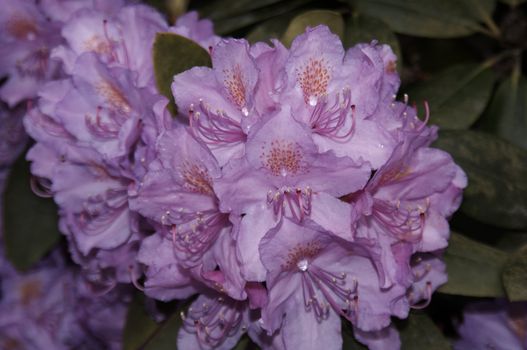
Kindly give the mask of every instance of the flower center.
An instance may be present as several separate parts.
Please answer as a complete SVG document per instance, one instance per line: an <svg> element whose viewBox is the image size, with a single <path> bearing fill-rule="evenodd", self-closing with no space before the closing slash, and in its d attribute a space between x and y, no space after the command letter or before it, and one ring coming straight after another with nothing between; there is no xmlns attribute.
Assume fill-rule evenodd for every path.
<svg viewBox="0 0 527 350"><path fill-rule="evenodd" d="M317 256L322 249L321 244L317 241L311 241L311 242L300 244L289 250L286 261L282 265L282 269L285 270L293 271L297 269L303 272L307 271L309 267L310 261Z"/></svg>
<svg viewBox="0 0 527 350"><path fill-rule="evenodd" d="M114 108L119 111L123 113L128 114L131 112L131 108L129 102L121 91L116 87L106 81L102 81L96 85L96 89L98 93L105 97L106 101Z"/></svg>
<svg viewBox="0 0 527 350"><path fill-rule="evenodd" d="M304 101L310 105L315 106L319 97L326 95L330 77L330 70L327 63L324 59L320 59L310 58L305 66L297 70L297 79L303 92Z"/></svg>
<svg viewBox="0 0 527 350"><path fill-rule="evenodd" d="M305 173L307 169L303 161L303 153L301 148L297 143L280 140L275 140L271 142L270 149L263 151L260 157L264 166L275 176L282 176L295 175L301 173Z"/></svg>
<svg viewBox="0 0 527 350"><path fill-rule="evenodd" d="M38 32L38 30L34 22L27 18L22 17L17 15L16 14L13 18L8 21L6 26L7 32L11 34L14 37L19 40L25 40L23 39L33 40Z"/></svg>
<svg viewBox="0 0 527 350"><path fill-rule="evenodd" d="M42 285L41 280L33 279L23 283L20 287L20 298L23 305L27 306L34 300L40 297L42 292Z"/></svg>
<svg viewBox="0 0 527 350"><path fill-rule="evenodd" d="M190 191L202 194L210 195L214 194L211 183L212 183L212 180L208 173L207 169L197 164L186 161L182 168L181 175L184 181L184 186Z"/></svg>

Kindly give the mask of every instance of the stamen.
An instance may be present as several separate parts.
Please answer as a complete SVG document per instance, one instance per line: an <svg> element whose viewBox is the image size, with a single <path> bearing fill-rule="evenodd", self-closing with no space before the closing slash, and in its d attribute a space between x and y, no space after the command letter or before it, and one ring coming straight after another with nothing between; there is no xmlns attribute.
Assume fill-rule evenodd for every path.
<svg viewBox="0 0 527 350"><path fill-rule="evenodd" d="M191 129L194 135L210 145L217 146L224 146L228 144L234 144L246 141L246 136L241 127L240 123L219 111L215 113L205 106L201 100L198 107L198 111L195 112L192 105L189 114L189 120Z"/></svg>
<svg viewBox="0 0 527 350"><path fill-rule="evenodd" d="M240 327L248 327L243 322L243 317L244 303L233 299L218 297L209 302L189 308L187 315L182 315L183 322L183 326L189 333L196 334L200 346L206 348L216 348L222 344L226 338L230 337L237 333Z"/></svg>
<svg viewBox="0 0 527 350"><path fill-rule="evenodd" d="M182 215L178 217L179 224L174 224L170 227L169 231L176 253L182 254L182 264L189 267L195 266L201 262L201 258L215 242L222 229L228 225L228 215L221 213L216 210L212 210L205 212L200 212L193 215Z"/></svg>
<svg viewBox="0 0 527 350"><path fill-rule="evenodd" d="M348 89L344 89L342 95L342 103L340 100L340 94L337 94L334 104L329 108L327 98L321 98L315 106L310 117L310 124L313 131L323 136L328 137L336 141L346 141L352 134L355 128L355 106L351 104L351 91ZM348 129L343 133L341 132L346 123L350 110L351 112L351 124Z"/></svg>
<svg viewBox="0 0 527 350"><path fill-rule="evenodd" d="M268 205L272 206L274 214L278 219L285 215L289 214L298 222L302 222L304 218L310 216L312 203L312 191L310 187L307 187L303 189L299 188L294 190L288 187L286 187L274 192L269 190L267 197L267 201Z"/></svg>

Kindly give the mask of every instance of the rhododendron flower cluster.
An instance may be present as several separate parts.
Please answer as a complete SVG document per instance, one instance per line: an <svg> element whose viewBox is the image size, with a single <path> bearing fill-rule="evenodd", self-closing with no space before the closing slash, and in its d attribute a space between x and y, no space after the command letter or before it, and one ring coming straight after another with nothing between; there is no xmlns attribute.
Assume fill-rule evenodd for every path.
<svg viewBox="0 0 527 350"><path fill-rule="evenodd" d="M62 43L51 50L51 59L61 63L63 78L46 82L38 92L38 106L29 111L25 119L26 130L37 143L26 156L32 162L32 173L39 178L41 195L52 195L60 208L61 230L67 235L74 260L81 265L93 281L105 284L111 289L117 282L130 282L132 276L138 276L139 272L135 257L140 239L151 230L137 214L129 210L128 193L142 177L152 157L157 129L167 121L168 115L159 108L153 108L159 103L163 104L166 99L156 92L151 53L155 33L164 31L189 32L204 39L204 46L215 40L209 22L202 24L194 13L179 19L185 24L170 29L159 13L143 5L100 6L105 10L87 4L68 17L62 28Z"/></svg>
<svg viewBox="0 0 527 350"><path fill-rule="evenodd" d="M374 43L357 45L345 52L338 37L323 26L312 28L296 38L289 50L277 41L250 45L245 40L225 39L212 48L212 68L196 67L174 77L173 93L180 112L188 118L188 126L171 126L160 132L156 144L157 158L151 162L130 206L157 224L156 233L143 240L137 259L146 266L145 294L163 301L202 293L183 316L186 324L179 337L181 348L231 348L245 330L262 348L342 348L341 318L352 324L356 338L372 348L394 348L401 343L389 317L406 318L411 307L424 307L435 289L447 280L440 252L447 244L449 230L446 218L457 209L467 178L447 153L429 147L438 130L417 117L416 109L395 100L399 81L391 48Z"/></svg>
<svg viewBox="0 0 527 350"><path fill-rule="evenodd" d="M7 29L6 43L16 46L5 59L9 77L0 94L10 105L30 99L23 126L36 142L27 154L35 180L34 191L43 196L52 196L59 208L60 230L66 235L71 256L81 267L83 278L112 295L120 284L132 283L149 297L164 301L198 296L182 315L184 321L178 336L178 349L231 349L246 332L262 349L341 349L341 321L349 324L358 340L373 349L400 347L399 335L391 323L391 317L406 318L410 309L427 306L432 294L447 278L441 255L449 240L448 219L459 206L467 177L447 153L429 146L437 137L437 127L427 126L428 108L425 104L425 118L418 118L417 109L395 99L400 85L395 56L390 47L374 42L344 49L340 39L324 26L308 28L287 48L279 42L249 44L246 40L216 37L210 21L199 20L196 13L185 14L170 28L161 15L149 7L125 2L47 0L39 3L7 1L8 15L0 19ZM168 100L157 91L152 60L153 39L159 31L182 35L196 42L210 53L213 67L195 67L173 76L172 92L179 111L174 119L167 110Z"/></svg>

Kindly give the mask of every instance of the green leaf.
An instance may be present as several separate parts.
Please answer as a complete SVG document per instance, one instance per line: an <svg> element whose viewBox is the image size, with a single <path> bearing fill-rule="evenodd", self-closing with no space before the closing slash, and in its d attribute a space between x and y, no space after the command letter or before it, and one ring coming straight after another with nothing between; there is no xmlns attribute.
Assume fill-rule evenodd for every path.
<svg viewBox="0 0 527 350"><path fill-rule="evenodd" d="M407 320L401 321L396 321L396 325L399 331L402 345L401 349L410 350L420 350L424 349L431 350L447 350L451 349L450 344L430 318L423 312L411 312Z"/></svg>
<svg viewBox="0 0 527 350"><path fill-rule="evenodd" d="M446 129L467 129L477 120L487 104L491 94L494 81L494 75L491 69L486 65L470 64L462 64L450 67L438 73L428 80L412 87L408 92L411 100L416 101L419 105L424 101L428 101L430 107L431 123Z"/></svg>
<svg viewBox="0 0 527 350"><path fill-rule="evenodd" d="M369 42L376 40L380 43L389 45L392 49L398 58L398 67L402 67L402 56L398 40L394 33L391 30L385 23L373 17L356 13L354 13L346 23L345 38L344 43L346 48L350 47L358 43Z"/></svg>
<svg viewBox="0 0 527 350"><path fill-rule="evenodd" d="M506 253L486 245L467 238L462 235L452 232L448 247L444 255L444 260L447 266L448 280L447 284L440 287L438 291L442 293L467 296L480 297L503 297L505 292L502 285L501 276L502 271L507 258Z"/></svg>
<svg viewBox="0 0 527 350"><path fill-rule="evenodd" d="M511 77L502 82L499 86L482 120L481 129L492 132L527 150L527 79L516 69Z"/></svg>
<svg viewBox="0 0 527 350"><path fill-rule="evenodd" d="M305 32L306 27L314 27L321 24L328 26L331 31L342 39L344 34L344 22L342 16L337 12L326 10L313 10L301 14L292 19L282 38L284 45L289 47L296 36Z"/></svg>
<svg viewBox="0 0 527 350"><path fill-rule="evenodd" d="M206 66L211 67L212 63L209 53L195 42L182 36L170 33L157 33L153 47L153 55L154 69L156 84L160 93L170 99L169 109L175 117L177 109L172 93L171 88L174 76L195 66Z"/></svg>
<svg viewBox="0 0 527 350"><path fill-rule="evenodd" d="M39 260L56 245L61 236L58 230L58 210L52 199L38 197L31 191L29 164L22 155L14 164L8 179L4 200L4 238L7 257L18 270L26 270Z"/></svg>
<svg viewBox="0 0 527 350"><path fill-rule="evenodd" d="M481 27L478 23L478 16L472 13L469 7L464 1L457 0L355 0L353 2L359 12L378 18L385 22L395 31L399 33L417 36L436 38L444 38L457 37L469 35L481 29ZM485 8L489 8L488 4L494 3L494 0L480 0L486 3Z"/></svg>
<svg viewBox="0 0 527 350"><path fill-rule="evenodd" d="M525 246L512 255L506 262L503 272L503 283L509 300L513 302L520 301L527 301L527 247Z"/></svg>
<svg viewBox="0 0 527 350"><path fill-rule="evenodd" d="M125 326L123 332L123 350L136 350L148 343L148 342L155 333L159 326L150 316L145 310L144 299L145 297L140 293L138 291L129 306Z"/></svg>
<svg viewBox="0 0 527 350"><path fill-rule="evenodd" d="M505 141L482 132L472 131L449 131L441 131L438 139L433 145L449 152L468 175L468 185L464 192L461 210L468 216L485 223L500 227L512 229L523 229L527 227L527 151L517 147Z"/></svg>
<svg viewBox="0 0 527 350"><path fill-rule="evenodd" d="M288 13L287 15L279 16L271 19L262 23L249 32L246 38L249 42L254 43L262 41L267 41L270 39L280 39L287 28L291 17Z"/></svg>
<svg viewBox="0 0 527 350"><path fill-rule="evenodd" d="M343 339L343 345L342 349L349 350L367 350L368 348L367 347L356 340L353 334L352 327L349 321L345 319L342 319L341 324L341 332Z"/></svg>
<svg viewBox="0 0 527 350"><path fill-rule="evenodd" d="M167 319L157 324L147 312L145 306L145 297L141 292L137 292L129 306L126 322L123 333L123 350L134 350L138 349L147 350L172 350L176 348L178 331L182 323L180 312L188 304L183 302Z"/></svg>
<svg viewBox="0 0 527 350"><path fill-rule="evenodd" d="M200 14L205 17L215 20L227 18L262 8L271 5L281 2L286 0L239 0L230 2L228 7L226 6L224 0L220 0L212 1L209 0L207 5L206 5L200 9Z"/></svg>
<svg viewBox="0 0 527 350"><path fill-rule="evenodd" d="M182 320L179 312L175 312L166 320L160 325L155 334L147 344L141 349L148 350L173 350L176 348L178 332L182 324Z"/></svg>
<svg viewBox="0 0 527 350"><path fill-rule="evenodd" d="M279 2L273 5L264 7L253 11L242 13L236 16L232 16L219 20L215 21L215 31L220 35L230 34L236 31L254 24L269 19L288 13L301 7L314 0L289 0Z"/></svg>
<svg viewBox="0 0 527 350"><path fill-rule="evenodd" d="M500 1L509 5L510 6L514 7L519 5L526 1L527 0L500 0Z"/></svg>

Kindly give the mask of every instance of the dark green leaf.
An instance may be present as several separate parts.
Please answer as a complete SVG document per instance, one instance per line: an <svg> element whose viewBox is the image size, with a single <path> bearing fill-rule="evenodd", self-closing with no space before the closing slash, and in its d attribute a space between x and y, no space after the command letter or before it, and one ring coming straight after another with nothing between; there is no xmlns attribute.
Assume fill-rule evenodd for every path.
<svg viewBox="0 0 527 350"><path fill-rule="evenodd" d="M447 350L451 349L450 344L430 318L424 312L412 312L406 321L397 321L396 325L399 331L402 345L401 348L407 350L420 350L424 349L431 350Z"/></svg>
<svg viewBox="0 0 527 350"><path fill-rule="evenodd" d="M520 4L521 4L527 0L499 0L502 2L514 7L519 5Z"/></svg>
<svg viewBox="0 0 527 350"><path fill-rule="evenodd" d="M430 107L431 117L430 122L446 129L467 129L477 120L487 104L491 94L494 81L494 76L492 70L487 65L469 64L460 64L446 69L435 75L430 79L414 86L408 91L410 98L420 104L424 101L428 101Z"/></svg>
<svg viewBox="0 0 527 350"><path fill-rule="evenodd" d="M148 342L160 326L156 323L146 311L144 303L144 296L138 292L129 306L127 316L126 322L123 333L123 350L136 350L148 343Z"/></svg>
<svg viewBox="0 0 527 350"><path fill-rule="evenodd" d="M467 215L482 222L500 227L512 229L523 229L527 227L527 152L505 141L484 133L475 131L455 131L442 131L434 146L442 149L450 153L458 164L464 169L468 176L469 183L464 192L464 198L461 209Z"/></svg>
<svg viewBox="0 0 527 350"><path fill-rule="evenodd" d="M355 12L346 23L345 38L344 44L346 48L350 47L358 43L367 42L371 42L372 40L376 40L381 43L390 45L397 57L399 61L398 67L402 67L402 62L401 64L402 56L398 40L395 35L385 23L373 17L356 13Z"/></svg>
<svg viewBox="0 0 527 350"><path fill-rule="evenodd" d="M165 321L161 324L155 334L148 343L143 349L146 350L172 350L176 349L178 332L182 324L182 320L179 312L175 312Z"/></svg>
<svg viewBox="0 0 527 350"><path fill-rule="evenodd" d="M512 76L500 84L487 111L483 117L481 126L484 130L492 132L527 150L527 79L516 69Z"/></svg>
<svg viewBox="0 0 527 350"><path fill-rule="evenodd" d="M211 1L209 0L207 5L200 9L200 12L204 18L205 17L215 20L227 18L262 8L271 5L281 2L286 0L239 0L230 2L228 6L225 5L225 1L221 0Z"/></svg>
<svg viewBox="0 0 527 350"><path fill-rule="evenodd" d="M279 2L273 5L262 8L249 12L241 13L240 15L227 17L221 20L215 21L215 31L221 35L229 34L235 31L265 20L288 13L304 5L313 0L289 0Z"/></svg>
<svg viewBox="0 0 527 350"><path fill-rule="evenodd" d="M256 347L252 343L249 337L245 335L245 336L242 337L236 346L233 350L244 350L253 349Z"/></svg>
<svg viewBox="0 0 527 350"><path fill-rule="evenodd" d="M337 12L326 10L313 10L301 14L292 19L283 36L282 41L285 46L290 46L295 37L305 32L307 26L314 27L321 24L327 25L332 32L342 38L344 34L344 22L342 16Z"/></svg>
<svg viewBox="0 0 527 350"><path fill-rule="evenodd" d="M29 164L22 155L14 164L7 183L4 202L4 236L6 253L7 257L17 269L26 270L43 257L60 239L60 234L58 230L58 210L52 199L37 197L30 188L30 179Z"/></svg>
<svg viewBox="0 0 527 350"><path fill-rule="evenodd" d="M467 5L463 1L457 0L444 0L440 1L434 0L357 0L353 1L360 12L380 19L387 23L393 30L399 33L425 37L444 38L466 36L482 29L477 20L478 16L472 13ZM493 3L493 0L481 0L487 3ZM484 8L489 7L485 4Z"/></svg>
<svg viewBox="0 0 527 350"><path fill-rule="evenodd" d="M509 300L513 302L520 301L527 301L527 247L524 247L520 249L508 259L503 271L503 283Z"/></svg>
<svg viewBox="0 0 527 350"><path fill-rule="evenodd" d="M174 116L177 111L171 89L171 85L173 81L173 77L177 74L196 66L211 66L211 59L209 53L200 46L191 40L176 34L168 33L157 33L153 48L154 71L158 90L171 101L169 107Z"/></svg>
<svg viewBox="0 0 527 350"><path fill-rule="evenodd" d="M289 14L285 15L276 17L264 22L253 29L246 37L249 42L254 43L262 41L267 41L270 39L280 39L285 31L290 21L291 16Z"/></svg>
<svg viewBox="0 0 527 350"><path fill-rule="evenodd" d="M341 330L342 328L343 345L342 349L349 350L367 350L368 348L364 345L363 345L355 339L353 334L351 325L349 321L345 319L342 319L342 325Z"/></svg>
<svg viewBox="0 0 527 350"><path fill-rule="evenodd" d="M438 291L442 293L478 297L500 297L504 296L504 291L501 279L501 275L507 256L504 252L467 238L459 234L452 232L448 247L444 255L444 260L447 266L448 280L447 284L440 287Z"/></svg>

